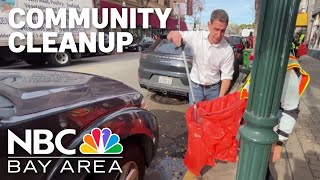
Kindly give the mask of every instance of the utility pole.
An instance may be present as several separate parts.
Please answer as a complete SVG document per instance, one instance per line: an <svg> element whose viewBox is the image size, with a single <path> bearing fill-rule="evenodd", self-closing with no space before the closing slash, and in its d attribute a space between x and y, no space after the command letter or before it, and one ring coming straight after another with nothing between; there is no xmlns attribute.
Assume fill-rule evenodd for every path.
<svg viewBox="0 0 320 180"><path fill-rule="evenodd" d="M178 13L178 29L180 32L180 21L181 17L180 12L180 0L178 0L178 10L179 8Z"/></svg>
<svg viewBox="0 0 320 180"><path fill-rule="evenodd" d="M254 60L249 91L249 96L246 110L243 117L246 121L246 125L240 129L241 139L240 157L237 170L236 180L265 180L266 173L268 165L271 147L278 139L278 135L273 131L273 127L278 123L278 115L281 97L285 76L289 55L291 43L293 36L300 0L261 0L261 4L257 35L257 40L255 45Z"/></svg>
<svg viewBox="0 0 320 180"><path fill-rule="evenodd" d="M175 15L178 20L178 26L177 24L178 27L177 28L180 32L180 18L181 20L180 11L180 0L177 1L179 2L174 1L174 5Z"/></svg>

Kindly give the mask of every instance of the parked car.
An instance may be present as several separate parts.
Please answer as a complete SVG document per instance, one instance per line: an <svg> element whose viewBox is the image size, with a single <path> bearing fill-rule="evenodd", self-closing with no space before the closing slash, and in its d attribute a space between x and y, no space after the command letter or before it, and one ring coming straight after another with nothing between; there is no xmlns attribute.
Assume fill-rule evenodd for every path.
<svg viewBox="0 0 320 180"><path fill-rule="evenodd" d="M144 88L152 92L185 96L188 96L189 90L189 85L188 81L185 67L184 62L182 56L182 49L177 47L171 42L166 39L166 36L163 36L158 40L147 50L141 53L139 62L140 62L138 71L139 81L140 87ZM186 44L185 51L189 71L191 71L193 59L192 49ZM238 78L239 74L239 64L236 59L234 63L235 69L234 78L233 82Z"/></svg>
<svg viewBox="0 0 320 180"><path fill-rule="evenodd" d="M141 38L135 38L132 43L131 45L125 46L124 45L124 50L127 51L142 51L149 48L155 41L150 37L141 37L143 38L139 37Z"/></svg>
<svg viewBox="0 0 320 180"><path fill-rule="evenodd" d="M120 82L108 78L87 74L57 71L4 70L0 70L0 173L2 179L120 179L143 179L145 167L149 165L154 158L158 144L159 132L156 118L150 113L145 103L142 95L137 91ZM72 149L76 149L77 158L71 158L71 163L76 172L74 173L59 173L63 160L69 158L55 149L48 157L52 162L46 169L45 175L38 168L38 173L27 172L22 174L24 167L21 167L21 173L8 174L7 170L8 152L8 129L23 140L27 137L25 130L27 129L35 130L46 129L52 132L54 137L63 130L68 129L75 129L77 134L64 136L61 143L65 148ZM77 173L77 167L74 166L73 162L82 157L86 159L84 154L79 152L79 146L84 140L84 135L89 134L93 128L108 128L120 137L120 144L123 146L123 150L118 161L123 173L108 174L108 169L105 169L106 173ZM37 155L31 155L16 143L14 157L28 157L19 159L22 166L26 164L31 158L35 158ZM110 164L112 159L108 158L104 158L106 164ZM104 170L99 162L99 171ZM41 148L46 148L46 145L42 144ZM98 154L102 157L106 154ZM50 156L57 158L50 159Z"/></svg>
<svg viewBox="0 0 320 180"><path fill-rule="evenodd" d="M227 40L233 48L236 48L242 51L243 49L244 51L245 47L243 41L241 37L236 35L231 35L227 37L226 36Z"/></svg>

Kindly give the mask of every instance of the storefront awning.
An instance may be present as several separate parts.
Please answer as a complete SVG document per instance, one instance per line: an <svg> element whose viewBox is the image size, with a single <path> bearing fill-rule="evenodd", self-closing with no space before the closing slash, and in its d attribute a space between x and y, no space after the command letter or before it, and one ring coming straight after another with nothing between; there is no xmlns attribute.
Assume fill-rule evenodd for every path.
<svg viewBox="0 0 320 180"><path fill-rule="evenodd" d="M297 17L296 23L296 27L304 27L308 26L308 13L299 13Z"/></svg>

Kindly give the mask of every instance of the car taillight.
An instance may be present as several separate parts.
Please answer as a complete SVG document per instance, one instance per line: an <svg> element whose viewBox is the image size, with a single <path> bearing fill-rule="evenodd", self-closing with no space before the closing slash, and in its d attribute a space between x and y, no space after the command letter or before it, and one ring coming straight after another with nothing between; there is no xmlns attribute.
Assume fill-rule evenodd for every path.
<svg viewBox="0 0 320 180"><path fill-rule="evenodd" d="M144 99L142 99L141 104L141 108L149 111L149 109Z"/></svg>

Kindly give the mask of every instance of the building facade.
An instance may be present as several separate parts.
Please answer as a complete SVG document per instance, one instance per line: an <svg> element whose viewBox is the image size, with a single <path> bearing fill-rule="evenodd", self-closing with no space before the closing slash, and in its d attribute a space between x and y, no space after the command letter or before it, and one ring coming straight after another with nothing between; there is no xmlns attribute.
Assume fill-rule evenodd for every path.
<svg viewBox="0 0 320 180"><path fill-rule="evenodd" d="M146 30L142 26L142 15L137 13L136 18L136 22L137 28L133 29L128 28L126 29L122 29L118 26L117 29L112 29L108 26L105 30L105 32L115 31L118 32L122 31L123 32L128 32L132 33L136 37L140 37L145 36L152 37L153 34L164 34L171 30L178 30L180 26L180 30L188 30L185 22L185 18L183 15L178 17L174 15L174 10L172 10L170 15L167 21L166 28L164 29L160 29L160 23L159 19L155 13L149 15L149 26ZM123 8L138 8L145 7L156 8L160 8L163 10L166 8L174 8L175 2L182 1L184 2L184 0L151 0L145 5L146 0L98 0L100 8L117 8L119 13L121 13ZM180 22L179 20L180 17Z"/></svg>
<svg viewBox="0 0 320 180"><path fill-rule="evenodd" d="M315 0L311 11L312 13L312 18L310 22L310 30L308 48L308 55L318 59L320 60L320 2L319 0Z"/></svg>

